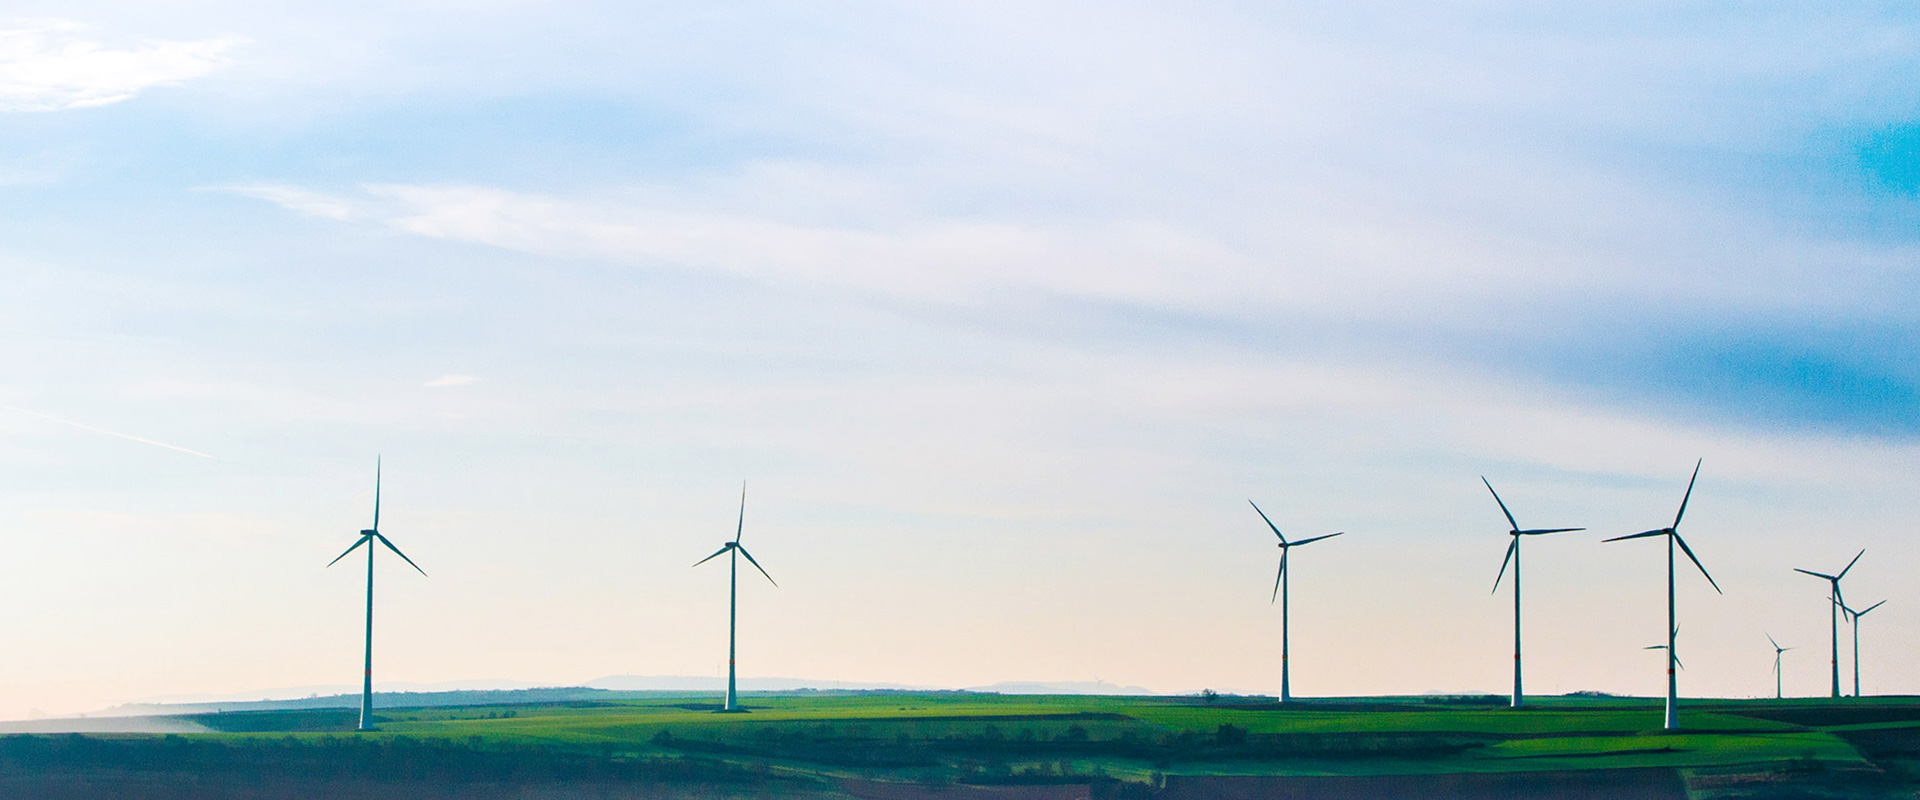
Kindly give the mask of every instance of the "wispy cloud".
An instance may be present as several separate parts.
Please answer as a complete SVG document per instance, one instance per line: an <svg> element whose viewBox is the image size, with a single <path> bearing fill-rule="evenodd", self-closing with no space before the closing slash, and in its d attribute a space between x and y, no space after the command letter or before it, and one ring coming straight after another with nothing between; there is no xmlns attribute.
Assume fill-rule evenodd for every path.
<svg viewBox="0 0 1920 800"><path fill-rule="evenodd" d="M436 388L445 387L454 387L472 385L478 381L477 376L461 374L447 374L426 382L423 386Z"/></svg>
<svg viewBox="0 0 1920 800"><path fill-rule="evenodd" d="M128 100L146 89L202 77L229 65L229 52L245 40L231 36L189 41L144 40L118 49L94 38L96 34L88 26L64 20L37 20L0 27L0 112L43 112L102 106Z"/></svg>
<svg viewBox="0 0 1920 800"><path fill-rule="evenodd" d="M781 283L824 285L883 295L965 302L1015 291L1188 310L1351 306L1354 295L1418 294L1422 302L1462 286L1461 274L1501 272L1503 258L1474 259L1488 248L1469 233L1395 230L1351 222L1338 225L1305 209L1288 224L1297 228L1281 253L1272 241L1236 242L1205 228L1159 219L1126 217L1089 220L964 218L927 215L879 223L850 212L845 219L807 219L803 214L756 208L748 200L766 187L731 186L706 196L659 197L632 193L566 197L471 185L368 184L342 193L285 185L219 187L309 216L375 224L423 237L497 247L541 256L721 273Z"/></svg>
<svg viewBox="0 0 1920 800"><path fill-rule="evenodd" d="M353 199L294 186L271 184L228 185L208 188L215 191L223 191L269 202L300 214L339 221L354 221L367 216L368 210Z"/></svg>
<svg viewBox="0 0 1920 800"><path fill-rule="evenodd" d="M11 406L0 406L0 409L16 412L63 424L91 432L115 437L172 450L204 458L213 459L216 458L208 454L187 448L154 440L89 425L49 414Z"/></svg>

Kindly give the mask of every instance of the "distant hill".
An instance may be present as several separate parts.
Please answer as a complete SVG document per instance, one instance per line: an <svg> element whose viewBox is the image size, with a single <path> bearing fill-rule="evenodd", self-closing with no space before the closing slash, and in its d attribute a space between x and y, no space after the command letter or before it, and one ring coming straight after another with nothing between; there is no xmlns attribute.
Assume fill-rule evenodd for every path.
<svg viewBox="0 0 1920 800"><path fill-rule="evenodd" d="M385 684L375 692L377 708L409 708L612 701L682 694L705 696L724 691L725 678L702 676L661 676L611 675L569 687L539 686L503 680L432 684ZM234 695L167 698L125 704L71 719L90 719L252 711L358 708L360 695L344 686L282 688ZM1031 682L1013 681L956 689L888 683L773 677L739 679L738 687L742 692L964 692L990 694L1147 695L1163 694L1139 686L1111 684L1103 681ZM59 721L47 720L43 723L60 728Z"/></svg>
<svg viewBox="0 0 1920 800"><path fill-rule="evenodd" d="M709 676L658 676L614 675L594 679L585 683L587 687L620 691L717 692L725 690L725 678ZM898 691L940 691L941 688L892 683L847 681L776 677L739 678L737 686L740 691L773 692L806 690L845 691L893 690Z"/></svg>
<svg viewBox="0 0 1920 800"><path fill-rule="evenodd" d="M1029 694L1106 695L1145 696L1162 694L1143 687L1111 684L1104 681L1081 682L1001 682L985 686L970 687L964 691L1022 695Z"/></svg>
<svg viewBox="0 0 1920 800"><path fill-rule="evenodd" d="M616 700L637 695L587 687L550 687L542 688L498 690L466 690L427 692L375 692L375 705L381 708L412 708L452 706L527 704ZM291 699L169 703L132 703L114 707L89 716L94 717L169 715L247 711L358 708L362 697L357 692Z"/></svg>

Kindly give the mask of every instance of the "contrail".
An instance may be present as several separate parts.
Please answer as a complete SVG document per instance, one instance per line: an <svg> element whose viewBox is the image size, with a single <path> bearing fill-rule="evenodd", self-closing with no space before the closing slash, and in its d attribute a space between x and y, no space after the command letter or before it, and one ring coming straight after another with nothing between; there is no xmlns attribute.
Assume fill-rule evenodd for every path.
<svg viewBox="0 0 1920 800"><path fill-rule="evenodd" d="M48 414L12 406L0 405L0 409L8 410L64 424L92 432L121 438L137 442L156 446L204 458L217 460L214 456L187 448L119 432L88 425Z"/></svg>

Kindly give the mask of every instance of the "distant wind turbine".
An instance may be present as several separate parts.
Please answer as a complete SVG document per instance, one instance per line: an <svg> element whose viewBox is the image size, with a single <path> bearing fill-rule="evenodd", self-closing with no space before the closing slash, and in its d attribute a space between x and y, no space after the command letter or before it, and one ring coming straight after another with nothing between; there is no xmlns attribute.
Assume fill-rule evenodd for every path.
<svg viewBox="0 0 1920 800"><path fill-rule="evenodd" d="M1657 536L1666 537L1668 544L1667 560L1668 642L1666 646L1669 662L1667 673L1668 684L1664 728L1668 730L1678 729L1677 700L1677 659L1673 648L1676 631L1674 550L1676 544L1709 581L1718 594L1720 589L1676 530L1683 517L1702 462L1698 461L1673 524L1669 527L1603 540L1609 542Z"/></svg>
<svg viewBox="0 0 1920 800"><path fill-rule="evenodd" d="M1841 697L1840 673L1838 667L1838 626L1844 603L1843 595L1840 586L1840 581L1865 553L1863 548L1848 565L1836 575L1830 575L1797 568L1793 571L1828 580L1830 584L1830 620L1831 626L1830 659L1831 673L1830 696L1834 698Z"/></svg>
<svg viewBox="0 0 1920 800"><path fill-rule="evenodd" d="M1857 611L1841 606L1843 612L1849 617L1852 624L1853 646L1854 697L1858 698L1862 696L1860 685L1859 664L1859 629L1860 617L1883 605L1887 601L1883 600L1865 609Z"/></svg>
<svg viewBox="0 0 1920 800"><path fill-rule="evenodd" d="M1782 647L1769 634L1765 634L1776 651L1776 657L1773 670L1776 676L1776 699L1782 699L1782 665L1781 656L1785 651L1796 649L1792 647Z"/></svg>
<svg viewBox="0 0 1920 800"><path fill-rule="evenodd" d="M1666 650L1673 653L1673 645L1659 645L1647 646L1642 650ZM1680 661L1676 654L1671 657L1672 663L1682 669L1684 669L1684 665Z"/></svg>
<svg viewBox="0 0 1920 800"><path fill-rule="evenodd" d="M1494 587L1496 591L1510 562L1516 577L1513 583L1514 609L1514 680L1511 707L1518 708L1523 702L1521 646L1521 579L1520 542L1522 536L1549 534L1585 530L1583 528L1543 529L1520 530L1511 512L1484 476L1482 481L1493 495L1510 524L1510 544Z"/></svg>
<svg viewBox="0 0 1920 800"><path fill-rule="evenodd" d="M1289 542L1259 507L1250 500L1249 502L1278 538L1281 553L1273 598L1282 605L1282 666L1280 702L1284 703L1291 700L1290 685L1288 585L1287 565L1289 549L1299 546L1340 535L1343 531Z"/></svg>
<svg viewBox="0 0 1920 800"><path fill-rule="evenodd" d="M380 502L380 461L376 460L376 491L372 528L361 531L358 540L343 553L326 566L330 567L361 546L366 545L368 550L367 571L367 590L365 642L365 666L363 676L363 695L358 729L362 731L373 731L372 647L373 609L373 574L374 554L377 549L372 543L376 540L399 556L424 576L424 572L386 538L378 529Z"/></svg>
<svg viewBox="0 0 1920 800"><path fill-rule="evenodd" d="M737 584L737 564L739 557L743 556L775 586L778 585L740 543L744 525L744 506L747 486L743 483L740 512L735 539L724 544L718 551L696 563L696 567L723 554L730 554L729 654L727 690L722 713L744 713L744 709L737 704L736 681Z"/></svg>

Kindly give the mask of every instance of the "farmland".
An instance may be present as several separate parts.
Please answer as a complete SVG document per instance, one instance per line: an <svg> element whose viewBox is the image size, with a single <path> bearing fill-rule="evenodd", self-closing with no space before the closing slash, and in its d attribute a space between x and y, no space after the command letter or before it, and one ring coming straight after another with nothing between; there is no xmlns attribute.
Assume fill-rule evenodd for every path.
<svg viewBox="0 0 1920 800"><path fill-rule="evenodd" d="M175 735L16 736L0 738L0 791L49 797L137 793L153 796L297 796L518 797L554 794L614 797L1238 797L1391 796L1413 791L1432 796L1638 796L1661 797L1911 796L1920 782L1920 698L1700 701L1685 706L1683 732L1662 732L1658 700L1598 697L1539 698L1528 709L1509 710L1490 698L1355 698L1277 704L1262 698L1016 696L958 693L801 693L746 697L749 714L718 714L709 695L616 695L581 701L381 709L378 733L353 734L354 712L327 708L199 714L181 717L206 732Z"/></svg>

